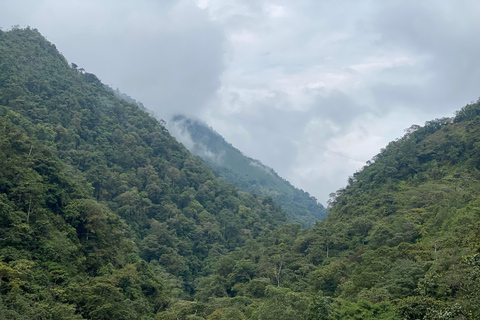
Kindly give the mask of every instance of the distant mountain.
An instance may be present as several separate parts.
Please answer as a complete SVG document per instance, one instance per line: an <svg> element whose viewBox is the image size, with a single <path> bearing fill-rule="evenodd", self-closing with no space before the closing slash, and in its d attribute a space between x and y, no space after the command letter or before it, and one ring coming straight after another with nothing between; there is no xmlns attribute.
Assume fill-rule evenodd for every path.
<svg viewBox="0 0 480 320"><path fill-rule="evenodd" d="M193 153L204 159L212 168L216 174L228 182L240 187L244 191L270 197L286 211L287 217L290 221L299 223L304 227L314 226L315 222L324 219L327 214L326 209L315 198L304 191L296 188L286 180L282 178L271 168L263 164L258 160L250 158L230 144L219 134L204 123L187 117L183 115L174 116L170 125L170 131L179 140Z"/></svg>

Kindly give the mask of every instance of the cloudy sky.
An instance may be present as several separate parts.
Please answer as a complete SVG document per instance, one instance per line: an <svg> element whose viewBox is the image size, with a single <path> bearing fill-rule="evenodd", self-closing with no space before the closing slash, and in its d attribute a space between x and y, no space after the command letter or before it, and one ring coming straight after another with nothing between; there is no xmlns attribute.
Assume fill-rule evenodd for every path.
<svg viewBox="0 0 480 320"><path fill-rule="evenodd" d="M402 136L405 128L439 117L453 116L454 112L480 95L480 40L480 1L414 1L242 0L199 0L195 1L155 0L0 0L0 25L5 30L14 25L34 27L56 45L66 58L98 76L103 82L132 96L167 121L173 113L182 113L200 118L247 155L260 160L296 186L307 191L325 204L330 193L345 185L348 178L390 141Z"/></svg>

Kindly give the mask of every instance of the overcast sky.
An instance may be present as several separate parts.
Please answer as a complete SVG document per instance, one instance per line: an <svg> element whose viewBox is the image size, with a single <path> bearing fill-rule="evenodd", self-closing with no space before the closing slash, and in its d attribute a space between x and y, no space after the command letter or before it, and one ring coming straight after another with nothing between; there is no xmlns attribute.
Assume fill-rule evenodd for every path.
<svg viewBox="0 0 480 320"><path fill-rule="evenodd" d="M346 185L347 179L390 141L403 136L405 128L439 117L452 117L454 112L480 96L480 18L480 1L413 1L227 0L176 1L172 0L127 0L0 0L0 25L5 30L14 25L34 27L56 45L66 58L98 76L103 82L132 96L166 120L175 112L201 118L241 151L271 167L295 186L308 192L325 204L329 194Z"/></svg>

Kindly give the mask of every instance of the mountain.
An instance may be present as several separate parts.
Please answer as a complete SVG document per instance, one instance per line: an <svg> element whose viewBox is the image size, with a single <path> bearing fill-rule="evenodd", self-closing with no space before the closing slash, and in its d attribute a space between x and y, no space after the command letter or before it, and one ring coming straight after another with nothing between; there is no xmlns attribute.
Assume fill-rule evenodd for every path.
<svg viewBox="0 0 480 320"><path fill-rule="evenodd" d="M442 118L426 122L424 126L412 125L404 136L390 143L361 170L353 174L346 187L337 191L332 199L328 217L310 230L301 231L288 225L280 227L269 235L269 240L259 243L255 249L241 249L231 253L232 259L255 261L251 257L262 256L254 265L257 272L250 282L230 284L239 294L253 298L263 297L262 309L257 310L258 319L305 319L480 319L480 100L461 109L454 118ZM255 290L262 276L261 270L265 261L277 262L277 289L265 286L265 290ZM310 313L316 309L315 317Z"/></svg>
<svg viewBox="0 0 480 320"><path fill-rule="evenodd" d="M111 91L114 95L114 96L131 104L137 105L139 108L145 111L150 112L150 111L146 109L142 103L136 100L127 94L122 92L117 88L118 89L114 89L109 86L104 84L104 88L108 91Z"/></svg>
<svg viewBox="0 0 480 320"><path fill-rule="evenodd" d="M204 123L187 117L183 115L177 115L172 118L170 126L172 134L180 141L193 153L201 157L213 170L218 176L247 192L256 194L263 197L270 197L285 210L289 221L299 223L304 227L310 227L327 216L327 211L317 200L306 192L298 189L293 186L286 180L282 178L272 169L259 161L246 156L230 144L220 135Z"/></svg>
<svg viewBox="0 0 480 320"><path fill-rule="evenodd" d="M189 299L198 289L197 277L211 274L212 265L222 256L256 238L261 237L285 221L284 212L270 199L264 199L244 192L216 178L208 168L170 135L164 126L134 104L118 98L100 82L96 76L69 65L64 57L36 29L16 29L0 33L0 319L151 319L178 299Z"/></svg>
<svg viewBox="0 0 480 320"><path fill-rule="evenodd" d="M361 170L353 174L346 187L337 191L331 200L328 216L310 229L287 223L282 209L269 198L262 198L245 192L215 177L199 158L190 153L172 137L165 127L136 105L117 98L95 75L78 71L36 29L16 29L0 32L0 319L130 319L181 320L400 319L480 319L480 101L465 106L452 118L437 119L409 128L404 136L390 143Z"/></svg>

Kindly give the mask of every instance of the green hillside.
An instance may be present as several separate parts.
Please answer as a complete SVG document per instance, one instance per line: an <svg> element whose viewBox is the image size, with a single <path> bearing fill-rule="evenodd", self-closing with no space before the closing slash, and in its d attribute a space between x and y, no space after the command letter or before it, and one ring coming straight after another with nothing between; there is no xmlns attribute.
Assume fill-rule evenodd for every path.
<svg viewBox="0 0 480 320"><path fill-rule="evenodd" d="M63 56L35 30L27 28L0 33L0 291L1 319L149 319L179 298L188 298L197 291L197 277L211 274L211 265L220 257L250 240L263 235L285 220L283 211L269 199L262 199L242 191L217 179L201 162L171 137L164 127L137 106L117 98L92 74L80 72L69 65Z"/></svg>
<svg viewBox="0 0 480 320"><path fill-rule="evenodd" d="M304 227L314 226L316 221L324 219L327 214L326 209L313 197L306 192L298 189L282 178L272 169L257 160L247 157L229 143L220 135L203 123L186 117L182 115L177 115L172 118L173 125L178 131L177 138L182 142L182 137L187 140L186 145L191 152L203 158L216 174L226 181L239 187L245 191L265 197L270 197L285 210L289 221L299 223Z"/></svg>
<svg viewBox="0 0 480 320"><path fill-rule="evenodd" d="M238 294L261 299L253 319L420 319L480 319L480 101L460 110L455 118L437 119L426 123L424 127L412 126L402 138L392 142L369 162L363 169L352 176L346 188L338 190L332 199L328 217L310 230L302 231L292 226L283 226L269 235L269 240L257 242L256 247L238 250L231 254L232 259L252 262L257 272L251 281L229 284ZM260 271L266 261L276 261L277 287L265 287L265 291L258 291L254 281L260 282L265 275ZM227 278L234 276L234 270ZM312 315L312 309L319 311ZM263 310L272 315L262 314Z"/></svg>
<svg viewBox="0 0 480 320"><path fill-rule="evenodd" d="M283 211L271 199L254 196L216 178L200 159L188 152L160 123L134 104L118 98L92 74L82 73L68 64L63 56L34 29L0 30L0 319L128 319L183 320L400 319L480 319L480 101L463 107L454 118L436 119L422 127L412 126L403 137L389 144L361 170L353 175L345 188L337 191L330 201L329 215L310 229L301 229L300 224L287 224Z"/></svg>

